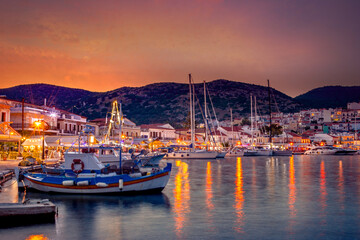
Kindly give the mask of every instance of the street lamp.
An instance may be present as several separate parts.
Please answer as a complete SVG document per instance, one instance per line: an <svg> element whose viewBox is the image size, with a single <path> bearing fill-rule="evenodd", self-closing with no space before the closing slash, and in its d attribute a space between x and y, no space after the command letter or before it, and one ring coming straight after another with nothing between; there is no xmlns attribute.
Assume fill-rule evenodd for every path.
<svg viewBox="0 0 360 240"><path fill-rule="evenodd" d="M43 120L38 120L33 123L35 127L35 128L40 129L42 129L43 136L42 137L42 160L45 160L45 155L44 146L45 144L44 140L45 136L45 130L48 129L49 126L48 123Z"/></svg>

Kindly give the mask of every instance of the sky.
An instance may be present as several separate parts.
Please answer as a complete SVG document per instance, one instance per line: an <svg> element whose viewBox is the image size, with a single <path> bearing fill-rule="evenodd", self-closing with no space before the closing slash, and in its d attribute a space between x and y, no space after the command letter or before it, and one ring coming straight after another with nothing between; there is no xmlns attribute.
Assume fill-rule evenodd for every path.
<svg viewBox="0 0 360 240"><path fill-rule="evenodd" d="M188 83L187 75L191 72L195 82L210 81L217 79L223 79L261 85L266 85L269 78L272 87L293 97L317 87L328 85L340 85L347 86L360 85L360 0L247 0L222 1L218 0L169 0L95 1L91 0L61 1L35 0L19 1L5 0L0 2L0 89L22 84L45 83L102 92L126 86L137 87L157 82L171 82Z"/></svg>

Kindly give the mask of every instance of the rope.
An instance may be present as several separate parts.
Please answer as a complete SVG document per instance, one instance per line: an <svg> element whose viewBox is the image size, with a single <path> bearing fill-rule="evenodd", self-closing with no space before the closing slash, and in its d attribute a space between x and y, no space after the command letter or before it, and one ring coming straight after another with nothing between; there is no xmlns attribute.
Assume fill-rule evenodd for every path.
<svg viewBox="0 0 360 240"><path fill-rule="evenodd" d="M8 185L3 185L0 187L2 187L6 188L11 186L16 182L17 182L16 178L11 178L15 180L10 184Z"/></svg>

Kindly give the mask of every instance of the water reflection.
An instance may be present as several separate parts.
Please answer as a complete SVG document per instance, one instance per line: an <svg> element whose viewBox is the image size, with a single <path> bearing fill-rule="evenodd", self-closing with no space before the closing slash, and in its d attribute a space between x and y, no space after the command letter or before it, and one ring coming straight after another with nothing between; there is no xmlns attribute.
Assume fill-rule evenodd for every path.
<svg viewBox="0 0 360 240"><path fill-rule="evenodd" d="M28 240L46 240L50 239L42 234L39 235L31 235L27 238L25 239Z"/></svg>
<svg viewBox="0 0 360 240"><path fill-rule="evenodd" d="M322 226L326 225L326 216L327 198L326 180L326 176L325 165L324 160L322 160L320 166L320 201L321 211L320 215L322 219L321 219L320 223ZM324 233L320 234L323 235L323 234Z"/></svg>
<svg viewBox="0 0 360 240"><path fill-rule="evenodd" d="M213 199L213 195L212 186L213 182L212 177L211 162L207 162L206 175L206 185L205 189L206 195L206 204L209 211L210 213L212 209L213 211L214 205L212 201Z"/></svg>
<svg viewBox="0 0 360 240"><path fill-rule="evenodd" d="M296 192L297 194L296 185L295 169L294 164L294 156L291 156L289 162L289 181L288 185L289 189L288 203L289 207L289 232L292 236L294 233L294 227L296 223L296 220L297 210L295 205L296 201Z"/></svg>
<svg viewBox="0 0 360 240"><path fill-rule="evenodd" d="M242 160L239 156L237 159L236 166L236 171L235 192L235 204L234 206L236 214L236 223L235 230L240 233L244 232L243 228L244 224L244 219L245 215L243 209L244 200L243 180L242 164Z"/></svg>
<svg viewBox="0 0 360 240"><path fill-rule="evenodd" d="M295 205L296 201L296 183L295 172L294 161L294 157L293 155L290 159L289 164L289 199L288 204L289 202L290 217L292 218L296 217L296 209Z"/></svg>
<svg viewBox="0 0 360 240"><path fill-rule="evenodd" d="M175 187L173 191L174 195L174 205L175 231L178 236L180 236L187 221L187 215L190 211L189 207L190 195L190 188L188 168L188 164L184 162L180 161L176 161L176 166L178 167L178 171L175 177Z"/></svg>
<svg viewBox="0 0 360 240"><path fill-rule="evenodd" d="M343 168L342 162L340 159L339 164L339 178L338 178L339 180L338 185L339 191L339 195L340 209L343 210L344 210L344 185Z"/></svg>

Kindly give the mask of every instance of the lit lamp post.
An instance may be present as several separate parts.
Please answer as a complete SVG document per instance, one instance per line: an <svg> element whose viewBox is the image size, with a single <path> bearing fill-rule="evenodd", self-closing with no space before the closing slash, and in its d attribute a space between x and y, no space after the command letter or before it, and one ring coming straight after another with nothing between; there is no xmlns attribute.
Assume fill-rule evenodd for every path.
<svg viewBox="0 0 360 240"><path fill-rule="evenodd" d="M48 123L47 123L43 120L39 120L34 122L35 128L40 129L42 129L42 160L45 160L45 153L44 149L45 141L44 142L45 135L45 131L48 127L49 126Z"/></svg>

